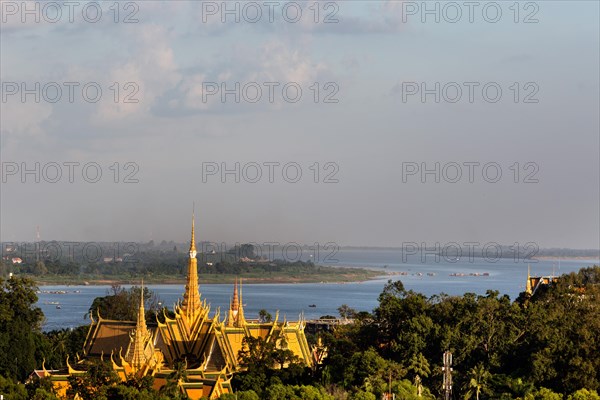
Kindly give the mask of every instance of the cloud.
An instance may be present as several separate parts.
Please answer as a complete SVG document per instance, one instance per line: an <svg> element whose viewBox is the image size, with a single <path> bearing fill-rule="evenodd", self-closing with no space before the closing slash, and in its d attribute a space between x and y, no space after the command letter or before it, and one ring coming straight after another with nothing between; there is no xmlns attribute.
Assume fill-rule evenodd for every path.
<svg viewBox="0 0 600 400"><path fill-rule="evenodd" d="M152 108L156 99L175 84L180 78L174 52L170 43L170 32L163 26L155 24L146 24L148 25L137 26L131 29L132 42L128 44L132 55L125 62L119 63L111 69L106 81L110 84L117 82L119 87L119 93L116 100L102 102L93 117L95 123L123 118L136 114L148 114Z"/></svg>
<svg viewBox="0 0 600 400"><path fill-rule="evenodd" d="M257 51L234 47L230 58L212 65L208 64L181 71L181 80L173 89L165 93L159 102L160 112L178 116L184 113L191 114L201 112L244 112L250 110L278 109L286 101L283 92L283 87L288 83L290 96L295 96L295 87L301 87L303 99L310 98L312 85L316 82L333 79L334 74L327 64L312 58L308 45L297 47L291 46L282 39L265 41ZM239 104L235 99L233 94L226 96L223 103L221 95L224 90L235 90L239 95ZM257 98L256 104L251 102Z"/></svg>
<svg viewBox="0 0 600 400"><path fill-rule="evenodd" d="M22 138L27 137L30 139L43 135L45 131L44 125L52 113L52 107L49 103L21 102L16 100L12 101L3 102L2 107L2 135L14 135Z"/></svg>

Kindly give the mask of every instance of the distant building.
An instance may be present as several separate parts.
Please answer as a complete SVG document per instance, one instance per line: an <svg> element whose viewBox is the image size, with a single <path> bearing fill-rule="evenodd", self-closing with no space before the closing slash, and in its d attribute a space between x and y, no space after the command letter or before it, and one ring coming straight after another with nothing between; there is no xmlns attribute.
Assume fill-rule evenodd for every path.
<svg viewBox="0 0 600 400"><path fill-rule="evenodd" d="M538 289L542 286L551 284L558 281L559 277L554 275L546 276L530 276L530 268L528 265L528 272L526 284L526 288L525 292L530 295L535 294Z"/></svg>
<svg viewBox="0 0 600 400"><path fill-rule="evenodd" d="M22 259L18 257L14 257L13 259L12 257L12 263L15 264L22 264Z"/></svg>

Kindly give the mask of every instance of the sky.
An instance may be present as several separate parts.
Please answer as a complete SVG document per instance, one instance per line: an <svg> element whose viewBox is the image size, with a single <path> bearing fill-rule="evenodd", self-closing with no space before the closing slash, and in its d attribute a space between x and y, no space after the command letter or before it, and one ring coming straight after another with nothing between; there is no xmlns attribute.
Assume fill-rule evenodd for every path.
<svg viewBox="0 0 600 400"><path fill-rule="evenodd" d="M599 3L594 1L480 2L344 1L211 2L207 1L29 2L1 1L0 78L2 82L0 157L2 167L0 203L0 242L33 241L38 225L42 240L109 241L187 241L194 206L198 239L219 242L337 243L341 246L400 246L404 243L535 243L540 247L600 248Z"/></svg>

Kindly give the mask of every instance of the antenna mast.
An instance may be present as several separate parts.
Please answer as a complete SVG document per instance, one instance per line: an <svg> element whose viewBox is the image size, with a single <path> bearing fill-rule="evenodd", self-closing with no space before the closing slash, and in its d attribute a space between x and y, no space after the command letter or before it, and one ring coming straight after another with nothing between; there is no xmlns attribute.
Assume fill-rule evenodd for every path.
<svg viewBox="0 0 600 400"><path fill-rule="evenodd" d="M443 387L445 395L445 400L450 400L452 391L452 372L453 370L451 366L452 364L452 352L446 351L443 356L443 365L442 369L443 373Z"/></svg>

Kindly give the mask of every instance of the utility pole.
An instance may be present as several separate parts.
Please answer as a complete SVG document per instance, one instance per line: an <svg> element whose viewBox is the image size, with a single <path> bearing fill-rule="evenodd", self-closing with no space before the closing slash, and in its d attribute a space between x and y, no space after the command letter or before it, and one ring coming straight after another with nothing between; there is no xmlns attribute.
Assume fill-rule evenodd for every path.
<svg viewBox="0 0 600 400"><path fill-rule="evenodd" d="M388 388L389 390L387 394L384 393L384 394L383 398L386 400L395 400L395 395L392 391L392 373L393 372L389 371L388 384Z"/></svg>
<svg viewBox="0 0 600 400"><path fill-rule="evenodd" d="M391 400L392 398L392 393L391 376L391 371L389 371L389 389L388 400Z"/></svg>
<svg viewBox="0 0 600 400"><path fill-rule="evenodd" d="M443 356L443 365L442 369L443 373L443 388L445 395L445 400L450 400L452 391L452 372L453 370L451 366L452 364L452 352L446 351Z"/></svg>

